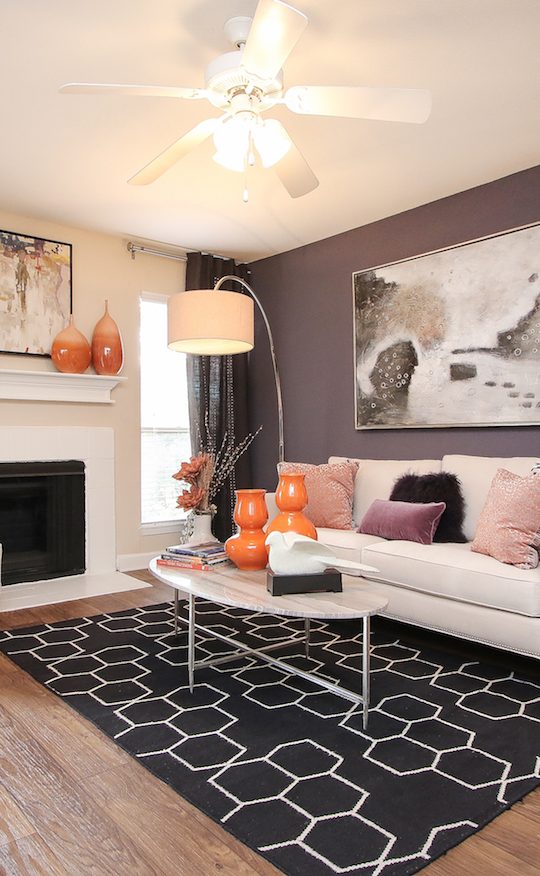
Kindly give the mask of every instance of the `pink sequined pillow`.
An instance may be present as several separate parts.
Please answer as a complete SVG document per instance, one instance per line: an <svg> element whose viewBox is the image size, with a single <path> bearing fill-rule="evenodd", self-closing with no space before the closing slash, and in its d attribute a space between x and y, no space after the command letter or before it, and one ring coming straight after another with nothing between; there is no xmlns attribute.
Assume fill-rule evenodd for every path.
<svg viewBox="0 0 540 876"><path fill-rule="evenodd" d="M502 562L510 564L522 569L536 568L539 563L538 550L540 546L540 478L534 474L522 477L504 469L498 469L492 483L479 519L471 550L489 555Z"/></svg>
<svg viewBox="0 0 540 876"><path fill-rule="evenodd" d="M355 477L358 469L358 463L348 462L316 465L304 463L290 463L286 462L278 464L278 474L299 472L305 474L305 484L308 495L308 503L304 510L305 514L313 523L317 527L340 529L344 530L353 528L352 511L354 484Z"/></svg>

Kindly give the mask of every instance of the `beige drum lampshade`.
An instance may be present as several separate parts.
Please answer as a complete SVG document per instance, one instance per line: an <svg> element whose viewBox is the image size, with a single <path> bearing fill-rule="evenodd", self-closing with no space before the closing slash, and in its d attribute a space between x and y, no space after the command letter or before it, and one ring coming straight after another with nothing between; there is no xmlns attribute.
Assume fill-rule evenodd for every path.
<svg viewBox="0 0 540 876"><path fill-rule="evenodd" d="M224 355L251 351L254 345L254 302L250 296L235 292L205 289L188 291L176 294L170 297L168 303L168 347L175 351L200 355Z"/></svg>

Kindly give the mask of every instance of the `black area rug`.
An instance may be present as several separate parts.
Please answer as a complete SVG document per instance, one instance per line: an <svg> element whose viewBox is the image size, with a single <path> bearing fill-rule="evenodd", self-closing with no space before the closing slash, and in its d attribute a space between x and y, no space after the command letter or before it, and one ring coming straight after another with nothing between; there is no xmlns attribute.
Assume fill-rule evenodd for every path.
<svg viewBox="0 0 540 876"><path fill-rule="evenodd" d="M540 783L540 678L531 662L515 672L519 659L485 652L479 660L433 636L422 645L397 626L376 624L372 639L372 703L369 732L363 733L360 708L311 684L249 658L198 672L194 695L189 694L186 669L187 633L172 637L172 609L166 604L0 633L0 650L97 726L162 780L287 874L321 876L336 873L395 876L413 873L470 835ZM301 667L319 671L355 689L360 689L361 634L356 623L313 623L312 659L306 661L298 644L290 652ZM199 620L256 647L300 633L304 622L197 603ZM198 640L198 659L222 652L226 646L205 638Z"/></svg>

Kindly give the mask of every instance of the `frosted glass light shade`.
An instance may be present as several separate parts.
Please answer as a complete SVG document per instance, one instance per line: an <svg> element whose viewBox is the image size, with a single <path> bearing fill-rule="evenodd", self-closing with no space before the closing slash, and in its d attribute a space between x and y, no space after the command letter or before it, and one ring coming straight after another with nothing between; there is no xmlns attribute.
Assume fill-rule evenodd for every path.
<svg viewBox="0 0 540 876"><path fill-rule="evenodd" d="M245 160L249 147L251 130L253 123L253 112L241 112L219 125L213 136L216 152L213 159L226 168L234 171L241 172L245 170Z"/></svg>
<svg viewBox="0 0 540 876"><path fill-rule="evenodd" d="M291 141L281 123L276 120L269 119L263 122L254 128L253 133L253 137L256 148L260 155L263 167L268 168L279 162L287 153L291 146Z"/></svg>
<svg viewBox="0 0 540 876"><path fill-rule="evenodd" d="M217 151L213 156L213 160L218 164L227 169L237 172L241 172L245 171L245 156L242 152L235 153L232 151L227 152Z"/></svg>
<svg viewBox="0 0 540 876"><path fill-rule="evenodd" d="M250 296L230 291L204 289L187 291L171 296L168 301L168 347L175 351L200 355L226 355L251 351L254 345L254 302Z"/></svg>

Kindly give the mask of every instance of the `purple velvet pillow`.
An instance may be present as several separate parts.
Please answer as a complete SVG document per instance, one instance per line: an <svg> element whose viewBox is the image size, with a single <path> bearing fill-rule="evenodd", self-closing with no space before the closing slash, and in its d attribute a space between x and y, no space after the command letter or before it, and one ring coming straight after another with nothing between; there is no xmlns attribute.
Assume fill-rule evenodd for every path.
<svg viewBox="0 0 540 876"><path fill-rule="evenodd" d="M376 499L371 505L362 519L358 532L393 540L405 540L417 542L423 544L431 544L437 527L446 507L445 502L429 503L417 503Z"/></svg>

